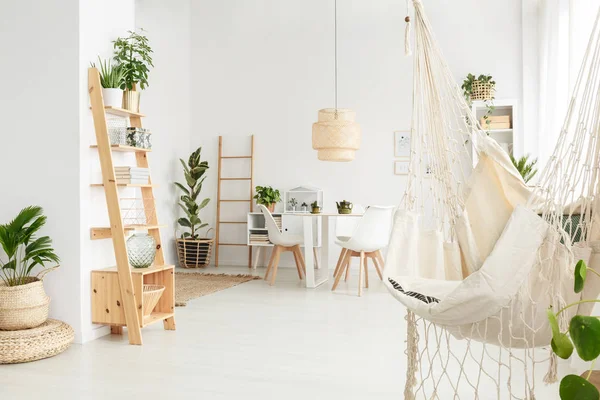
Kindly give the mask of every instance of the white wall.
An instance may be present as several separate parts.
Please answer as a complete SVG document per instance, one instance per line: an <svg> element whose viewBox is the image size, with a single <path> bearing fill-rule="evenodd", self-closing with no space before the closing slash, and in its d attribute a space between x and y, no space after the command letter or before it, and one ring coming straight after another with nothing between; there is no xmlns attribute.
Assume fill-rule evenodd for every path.
<svg viewBox="0 0 600 400"><path fill-rule="evenodd" d="M80 289L81 293L82 337L83 342L94 339L109 332L108 327L91 324L91 270L115 266L114 250L111 240L90 241L90 226L109 226L108 214L103 187L90 187L91 183L101 183L101 173L97 149L90 149L90 145L96 143L95 134L88 93L88 69L91 62L99 63L97 58L110 59L113 54L113 40L120 36L126 36L128 30L133 30L135 26L135 0L104 0L100 2L95 0L79 0L80 27L79 32L79 107L81 140L80 145L80 163L81 167L80 186L81 204L80 202L81 228L79 238L81 250L81 280ZM133 154L115 154L115 163L135 163ZM121 196L135 196L134 189L120 190Z"/></svg>
<svg viewBox="0 0 600 400"><path fill-rule="evenodd" d="M213 169L204 190L213 200L212 207L203 214L214 227L215 220L217 135L227 135L235 142L253 132L256 136L255 182L259 185L270 185L283 190L307 183L325 190L326 208L334 208L333 201L345 198L361 204L398 204L404 190L405 178L393 174L393 131L409 128L411 115L412 59L403 56L405 2L395 0L347 0L338 2L339 106L355 109L363 134L362 146L353 163L320 163L311 147L311 124L316 121L318 109L333 106L333 2L318 0L295 1L287 0L225 0L221 1L197 0L192 3L192 102L195 122L191 140L192 148L203 145L205 155ZM522 98L521 0L496 1L460 0L455 1L429 0L425 6L448 62L459 83L468 72L492 74L498 83L497 98ZM248 258L245 248L221 248L221 263L244 264Z"/></svg>
<svg viewBox="0 0 600 400"><path fill-rule="evenodd" d="M168 226L162 230L163 249L168 263L177 264L174 243L174 233L177 228L176 221L179 216L178 198L181 194L175 190L174 181L183 181L182 168L178 158L187 159L190 153L190 137L191 127L201 127L201 115L192 114L191 99L191 35L190 0L136 0L136 27L145 29L154 52L153 59L155 67L150 74L150 85L143 93L141 107L147 116L144 120L144 125L153 131L153 146L155 150L149 154L153 182L160 184L155 193L159 222Z"/></svg>
<svg viewBox="0 0 600 400"><path fill-rule="evenodd" d="M24 0L0 2L0 54L4 55L0 67L0 168L0 222L4 223L13 218L19 210L28 205L42 205L49 220L42 233L51 237L56 252L62 259L60 270L49 274L45 280L46 291L52 299L50 315L74 326L80 339L81 311L79 234L81 229L79 210L80 199L79 186L80 173L78 99L79 78L78 47L78 0Z"/></svg>

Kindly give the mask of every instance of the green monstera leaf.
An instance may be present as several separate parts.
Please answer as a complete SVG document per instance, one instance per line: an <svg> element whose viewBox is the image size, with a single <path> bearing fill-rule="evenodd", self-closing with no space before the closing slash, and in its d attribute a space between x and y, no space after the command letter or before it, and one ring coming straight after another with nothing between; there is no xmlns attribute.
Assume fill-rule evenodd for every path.
<svg viewBox="0 0 600 400"><path fill-rule="evenodd" d="M572 343L568 336L564 333L561 333L558 324L557 318L551 307L547 312L548 318L552 331L552 335L551 346L554 353L558 356L563 359L568 359L573 352L574 348Z"/></svg>
<svg viewBox="0 0 600 400"><path fill-rule="evenodd" d="M569 332L579 356L585 361L591 361L597 358L600 354L600 320L596 317L589 317L577 315L572 318L570 323Z"/></svg>
<svg viewBox="0 0 600 400"><path fill-rule="evenodd" d="M579 260L575 267L574 276L574 289L575 293L580 293L584 288L587 272L587 265L583 260Z"/></svg>
<svg viewBox="0 0 600 400"><path fill-rule="evenodd" d="M585 379L576 375L567 375L561 380L559 392L561 400L600 400L600 395L595 386Z"/></svg>

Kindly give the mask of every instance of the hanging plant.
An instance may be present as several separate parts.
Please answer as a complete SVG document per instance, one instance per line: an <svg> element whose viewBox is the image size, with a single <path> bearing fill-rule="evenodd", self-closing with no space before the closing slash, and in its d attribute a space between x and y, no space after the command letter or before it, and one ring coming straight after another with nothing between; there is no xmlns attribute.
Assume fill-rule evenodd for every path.
<svg viewBox="0 0 600 400"><path fill-rule="evenodd" d="M461 87L463 90L463 94L469 106L471 106L473 101L483 101L486 107L486 112L483 117L484 121L484 126L489 136L490 125L491 121L488 119L493 113L495 109L493 102L495 94L495 87L496 83L491 75L484 75L482 74L477 77L470 73L465 78Z"/></svg>

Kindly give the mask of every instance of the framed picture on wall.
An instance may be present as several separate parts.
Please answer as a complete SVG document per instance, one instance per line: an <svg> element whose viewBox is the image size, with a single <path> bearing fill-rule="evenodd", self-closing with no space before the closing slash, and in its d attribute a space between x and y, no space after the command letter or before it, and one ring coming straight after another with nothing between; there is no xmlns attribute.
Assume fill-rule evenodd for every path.
<svg viewBox="0 0 600 400"><path fill-rule="evenodd" d="M408 175L409 171L409 161L407 160L403 160L399 161L394 161L394 174L397 175Z"/></svg>
<svg viewBox="0 0 600 400"><path fill-rule="evenodd" d="M411 131L394 131L394 156L398 158L410 158L411 138Z"/></svg>

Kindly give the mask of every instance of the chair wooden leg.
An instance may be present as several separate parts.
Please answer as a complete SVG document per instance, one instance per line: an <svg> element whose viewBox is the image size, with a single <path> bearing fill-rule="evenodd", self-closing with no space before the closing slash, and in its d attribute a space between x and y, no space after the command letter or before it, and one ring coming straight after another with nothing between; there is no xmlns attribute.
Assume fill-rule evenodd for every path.
<svg viewBox="0 0 600 400"><path fill-rule="evenodd" d="M381 281L382 280L383 280L382 276L382 272L380 268L378 259L376 255L372 255L372 257L371 257L377 273Z"/></svg>
<svg viewBox="0 0 600 400"><path fill-rule="evenodd" d="M295 262L299 278L301 280L303 279L302 266L297 253L295 249L292 249L291 253L292 252Z"/></svg>
<svg viewBox="0 0 600 400"><path fill-rule="evenodd" d="M345 255L340 268L335 278L334 285L333 285L331 290L334 291L337 287L342 276L343 276L346 269L349 269L349 262L351 255L352 251L346 251Z"/></svg>
<svg viewBox="0 0 600 400"><path fill-rule="evenodd" d="M377 250L375 253L380 263L380 266L383 271L384 265L385 263L382 255L380 250Z"/></svg>
<svg viewBox="0 0 600 400"><path fill-rule="evenodd" d="M275 255L277 246L274 246L271 252L271 254L267 268L267 270L264 277L264 280L268 280L268 277L272 269L274 258L275 260Z"/></svg>
<svg viewBox="0 0 600 400"><path fill-rule="evenodd" d="M272 274L270 284L271 286L274 285L277 273L279 261L280 261L281 250L281 246L275 246L275 257L273 261L272 272Z"/></svg>
<svg viewBox="0 0 600 400"><path fill-rule="evenodd" d="M365 255L364 258L364 264L365 282L365 287L367 288L369 287L368 272L368 259Z"/></svg>
<svg viewBox="0 0 600 400"><path fill-rule="evenodd" d="M362 276L365 263L365 257L364 252L360 252L360 260L359 273L358 292L358 293L359 298L362 294Z"/></svg>
<svg viewBox="0 0 600 400"><path fill-rule="evenodd" d="M346 261L348 265L346 269L345 270L345 282L347 282L349 278L350 268L350 266L352 258L352 251L349 250L347 253L350 255Z"/></svg>
<svg viewBox="0 0 600 400"><path fill-rule="evenodd" d="M342 263L345 257L345 254L348 250L346 248L342 248L335 270L333 275L336 276L338 272L342 265Z"/></svg>

